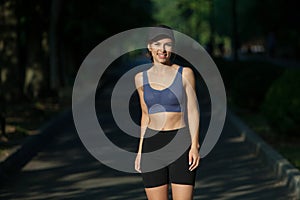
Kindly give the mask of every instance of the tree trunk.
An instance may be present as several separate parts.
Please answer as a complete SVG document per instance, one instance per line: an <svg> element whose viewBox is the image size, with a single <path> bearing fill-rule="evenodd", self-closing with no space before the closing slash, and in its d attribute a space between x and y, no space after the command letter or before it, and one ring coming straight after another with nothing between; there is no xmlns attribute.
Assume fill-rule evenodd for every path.
<svg viewBox="0 0 300 200"><path fill-rule="evenodd" d="M233 36L232 38L233 42L232 40L233 46L233 55L234 61L237 61L238 59L238 49L239 43L238 32L237 15L237 4L236 0L232 0L232 10L233 26Z"/></svg>
<svg viewBox="0 0 300 200"><path fill-rule="evenodd" d="M210 13L210 18L209 22L210 26L210 37L211 53L212 57L214 54L215 40L214 36L215 38L215 27L214 20L215 22L214 17L214 0L211 0L209 1L210 5L210 9L209 7Z"/></svg>
<svg viewBox="0 0 300 200"><path fill-rule="evenodd" d="M29 4L21 0L17 0L16 3L16 7L17 25L16 29L17 35L17 53L18 61L17 68L15 73L17 78L16 80L18 91L18 96L20 95L23 96L23 91L25 78L25 74L27 62L27 53L26 49L27 43L27 31L26 20L21 20L25 18L26 18L26 11L23 10L28 10L26 4ZM20 99L20 97L14 97L17 99Z"/></svg>
<svg viewBox="0 0 300 200"><path fill-rule="evenodd" d="M50 14L49 43L50 48L49 49L50 59L49 57L50 65L50 78L49 76L50 83L50 87L53 91L57 91L60 85L58 72L59 72L59 61L58 40L58 25L60 13L62 2L62 0L52 0L52 2Z"/></svg>
<svg viewBox="0 0 300 200"><path fill-rule="evenodd" d="M36 18L32 18L30 22L31 26L29 26L28 31L27 43L31 45L27 45L27 62L25 78L24 89L24 94L28 97L32 99L34 99L38 98L42 86L43 81L42 64L41 66L42 60L42 51L41 44L43 31L42 26L42 21L37 17ZM31 12L37 16L39 16L38 14L33 11Z"/></svg>

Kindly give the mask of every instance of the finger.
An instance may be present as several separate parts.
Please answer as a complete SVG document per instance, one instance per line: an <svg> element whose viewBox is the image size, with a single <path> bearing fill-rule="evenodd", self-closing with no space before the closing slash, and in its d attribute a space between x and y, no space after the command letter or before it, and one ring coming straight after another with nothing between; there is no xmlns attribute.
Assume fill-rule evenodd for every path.
<svg viewBox="0 0 300 200"><path fill-rule="evenodd" d="M199 164L199 160L198 157L194 157L193 160L193 162L189 169L191 171L195 169L198 165Z"/></svg>
<svg viewBox="0 0 300 200"><path fill-rule="evenodd" d="M135 164L135 170L139 172L140 172L140 165L139 161L136 161Z"/></svg>
<svg viewBox="0 0 300 200"><path fill-rule="evenodd" d="M200 160L199 158L195 158L195 161L191 167L190 171L192 171L198 167Z"/></svg>
<svg viewBox="0 0 300 200"><path fill-rule="evenodd" d="M190 168L189 170L192 171L194 170L196 166L195 165L194 163Z"/></svg>
<svg viewBox="0 0 300 200"><path fill-rule="evenodd" d="M193 161L193 159L192 154L189 154L189 165L191 165Z"/></svg>
<svg viewBox="0 0 300 200"><path fill-rule="evenodd" d="M191 157L191 160L189 169L190 171L193 167L195 163L195 158L193 157Z"/></svg>
<svg viewBox="0 0 300 200"><path fill-rule="evenodd" d="M138 172L142 171L140 169L140 162L137 162L136 165L136 169Z"/></svg>
<svg viewBox="0 0 300 200"><path fill-rule="evenodd" d="M140 166L138 164L135 166L135 170L141 173Z"/></svg>

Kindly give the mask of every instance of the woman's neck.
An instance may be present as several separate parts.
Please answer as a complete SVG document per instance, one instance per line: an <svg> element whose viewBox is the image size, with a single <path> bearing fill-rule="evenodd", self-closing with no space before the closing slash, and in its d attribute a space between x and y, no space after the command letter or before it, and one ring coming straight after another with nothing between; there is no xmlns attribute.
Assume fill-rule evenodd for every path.
<svg viewBox="0 0 300 200"><path fill-rule="evenodd" d="M170 67L170 65L165 65L160 63L158 64L153 64L152 68L153 72L162 73L160 72L165 72L169 70L170 70L171 65Z"/></svg>
<svg viewBox="0 0 300 200"><path fill-rule="evenodd" d="M154 65L164 65L171 66L172 64L173 63L169 60L164 61L166 62L159 62L155 60L153 62Z"/></svg>

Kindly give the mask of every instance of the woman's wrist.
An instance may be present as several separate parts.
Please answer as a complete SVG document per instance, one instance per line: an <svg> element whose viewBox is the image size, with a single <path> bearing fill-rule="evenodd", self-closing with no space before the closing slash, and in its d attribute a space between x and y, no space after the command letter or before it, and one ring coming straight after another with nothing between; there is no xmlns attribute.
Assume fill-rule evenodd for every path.
<svg viewBox="0 0 300 200"><path fill-rule="evenodd" d="M192 144L191 147L191 149L194 149L199 150L200 146L199 144Z"/></svg>

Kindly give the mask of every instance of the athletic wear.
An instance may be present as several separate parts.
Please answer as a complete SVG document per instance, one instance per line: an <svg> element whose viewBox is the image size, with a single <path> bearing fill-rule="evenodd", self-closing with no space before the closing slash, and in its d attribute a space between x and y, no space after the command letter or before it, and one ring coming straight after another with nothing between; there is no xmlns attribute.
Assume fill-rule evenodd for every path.
<svg viewBox="0 0 300 200"><path fill-rule="evenodd" d="M164 164L169 162L167 161L168 157L167 154L170 152L166 152L166 155L160 155L150 160L144 161L142 153L141 164L141 168L143 181L146 188L156 187L161 185L168 184L169 182L178 184L195 185L195 180L196 170L189 171L189 160L188 156L190 148L187 144L187 149L184 149L183 152L179 152L182 154L178 159L174 161L170 164ZM182 134L183 143L190 144L190 137L189 133L188 128L184 128L178 133L178 130L166 131L159 131L159 132L149 129L146 130L142 151L144 153L155 151L163 147L173 140L172 139L177 135L176 134ZM147 168L147 163L153 165L153 161L156 164L161 165L163 167L157 170L143 173L143 169ZM177 145L174 151L178 150Z"/></svg>
<svg viewBox="0 0 300 200"><path fill-rule="evenodd" d="M144 100L148 108L148 114L152 114L160 112L183 112L184 107L184 90L182 80L182 73L183 67L180 66L172 83L169 87L162 90L157 90L152 88L149 83L148 78L147 71L143 71L143 82L144 96Z"/></svg>

